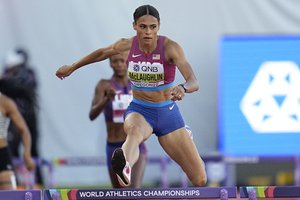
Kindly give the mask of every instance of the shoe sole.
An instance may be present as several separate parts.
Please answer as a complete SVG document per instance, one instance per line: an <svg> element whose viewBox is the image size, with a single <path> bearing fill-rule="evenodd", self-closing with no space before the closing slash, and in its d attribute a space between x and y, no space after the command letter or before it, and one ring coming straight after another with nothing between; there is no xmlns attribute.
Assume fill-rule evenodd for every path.
<svg viewBox="0 0 300 200"><path fill-rule="evenodd" d="M114 152L111 160L112 168L113 170L123 182L126 185L128 185L128 182L123 175L123 170L126 164L126 161L124 156L123 151L121 148L117 148Z"/></svg>

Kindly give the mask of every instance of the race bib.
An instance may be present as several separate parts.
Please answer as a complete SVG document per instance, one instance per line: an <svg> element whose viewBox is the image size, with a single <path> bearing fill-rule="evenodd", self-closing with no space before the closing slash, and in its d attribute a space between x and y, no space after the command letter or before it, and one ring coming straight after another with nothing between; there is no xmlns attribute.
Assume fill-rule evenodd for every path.
<svg viewBox="0 0 300 200"><path fill-rule="evenodd" d="M123 123L124 121L124 113L132 100L132 95L128 94L116 94L114 100L112 101L113 117L113 122L118 123Z"/></svg>
<svg viewBox="0 0 300 200"><path fill-rule="evenodd" d="M146 87L150 88L153 87L157 87L164 84L164 68L162 64L157 62L152 63L148 62L137 62L137 63L130 61L128 67L128 74L131 81L134 86L139 87Z"/></svg>

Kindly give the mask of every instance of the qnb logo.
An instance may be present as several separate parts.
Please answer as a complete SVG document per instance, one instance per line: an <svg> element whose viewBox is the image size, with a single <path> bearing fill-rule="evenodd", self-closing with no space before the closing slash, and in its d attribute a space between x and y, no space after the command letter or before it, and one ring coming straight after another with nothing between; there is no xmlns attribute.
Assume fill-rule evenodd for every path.
<svg viewBox="0 0 300 200"><path fill-rule="evenodd" d="M158 72L158 67L156 66L142 66L141 69L143 72Z"/></svg>
<svg viewBox="0 0 300 200"><path fill-rule="evenodd" d="M153 66L149 65L151 66L145 65L140 66L136 64L133 66L133 70L137 72L139 71L148 72L158 72L159 70L157 66Z"/></svg>
<svg viewBox="0 0 300 200"><path fill-rule="evenodd" d="M289 132L300 133L300 70L296 63L289 61L272 61L268 62L263 62L259 69L259 70L251 83L240 104L240 108L248 122L254 131L258 133L282 133Z"/></svg>
<svg viewBox="0 0 300 200"><path fill-rule="evenodd" d="M140 66L136 64L133 66L133 70L136 71L136 72L140 70Z"/></svg>

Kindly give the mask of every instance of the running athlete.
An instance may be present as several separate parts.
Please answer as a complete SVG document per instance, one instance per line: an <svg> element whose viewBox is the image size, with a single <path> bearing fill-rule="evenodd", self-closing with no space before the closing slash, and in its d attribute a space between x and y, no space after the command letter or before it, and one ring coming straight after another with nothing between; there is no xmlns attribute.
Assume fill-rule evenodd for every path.
<svg viewBox="0 0 300 200"><path fill-rule="evenodd" d="M108 169L112 185L115 188L119 188L123 187L119 183L117 177L112 168L111 162L111 158L113 153L116 148L120 148L123 144L126 138L126 135L123 128L124 116L123 118L124 113L132 99L132 94L131 85L127 75L127 67L126 62L124 58L121 54L117 54L110 57L110 65L113 70L113 75L111 79L107 80L101 79L96 86L95 91L94 97L92 102L91 109L89 115L90 119L93 120L97 118L101 112L104 112L105 119L106 123L107 135L106 150L106 154ZM147 156L147 152L145 144L141 143L139 146L140 153L138 161L134 165L132 169L132 179L130 187L135 188L141 188L142 180L145 168Z"/></svg>
<svg viewBox="0 0 300 200"><path fill-rule="evenodd" d="M11 81L2 79L0 82L0 190L17 190L16 177L14 171L11 157L8 148L8 143L7 139L8 131L8 127L11 119L17 128L19 133L21 136L24 148L23 149L24 154L23 155L24 161L27 169L31 171L35 169L35 164L30 152L31 146L31 139L29 130L13 99L24 99L27 101L32 102L32 98L31 94L29 95L25 88L18 87Z"/></svg>
<svg viewBox="0 0 300 200"><path fill-rule="evenodd" d="M133 27L136 32L136 36L130 38L118 40L110 46L98 49L79 60L71 65L64 65L57 70L56 75L58 78L62 79L68 76L78 69L88 64L104 60L115 54L122 54L127 58L128 74L132 84L133 94L133 99L125 113L124 130L127 135L126 140L122 147L115 150L112 159L112 166L122 186L128 186L131 182L131 168L138 159L139 155L139 144L146 140L155 132L160 144L165 151L173 160L179 164L194 186L201 186L205 185L207 181L204 162L203 162L193 141L186 130L184 121L175 102L182 100L186 93L191 93L199 90L199 85L191 66L185 56L182 47L176 42L165 36L158 35L160 24L159 12L152 5L144 5L137 8L133 15L134 20ZM178 85L174 85L176 66L186 81Z"/></svg>

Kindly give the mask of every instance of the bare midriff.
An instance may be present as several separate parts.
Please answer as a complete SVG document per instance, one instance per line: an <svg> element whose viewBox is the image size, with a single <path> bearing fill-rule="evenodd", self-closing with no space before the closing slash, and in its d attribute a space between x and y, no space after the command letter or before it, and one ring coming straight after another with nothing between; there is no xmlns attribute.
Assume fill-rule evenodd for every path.
<svg viewBox="0 0 300 200"><path fill-rule="evenodd" d="M0 139L0 148L6 147L8 144L6 139Z"/></svg>
<svg viewBox="0 0 300 200"><path fill-rule="evenodd" d="M139 90L133 89L133 97L140 100L147 102L155 103L159 103L170 100L171 98L171 96L170 91L172 87L167 88L162 90L149 91Z"/></svg>
<svg viewBox="0 0 300 200"><path fill-rule="evenodd" d="M125 141L126 137L126 133L124 132L123 123L106 122L107 132L107 141L112 143L115 142L121 142Z"/></svg>

